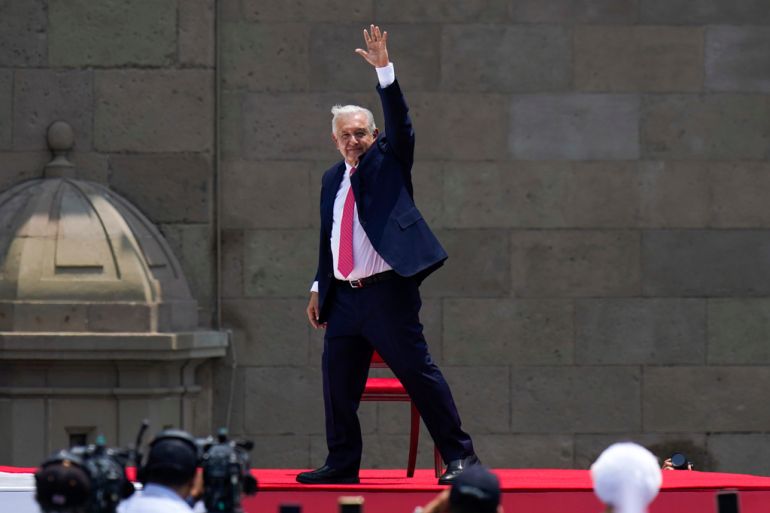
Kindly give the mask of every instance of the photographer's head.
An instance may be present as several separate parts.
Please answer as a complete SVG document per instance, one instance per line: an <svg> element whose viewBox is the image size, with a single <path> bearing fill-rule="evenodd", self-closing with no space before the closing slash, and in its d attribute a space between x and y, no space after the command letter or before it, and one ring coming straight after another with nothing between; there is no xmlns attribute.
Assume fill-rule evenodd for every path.
<svg viewBox="0 0 770 513"><path fill-rule="evenodd" d="M174 490L183 497L188 495L194 480L199 460L199 452L194 438L188 433L182 430L171 429L160 432L150 443L150 448L147 462L143 468L142 483L153 483L165 486Z"/></svg>
<svg viewBox="0 0 770 513"><path fill-rule="evenodd" d="M467 469L454 480L449 494L448 509L450 513L502 513L502 507L500 503L501 492L498 478L491 472L481 465L473 465Z"/></svg>
<svg viewBox="0 0 770 513"><path fill-rule="evenodd" d="M89 505L91 490L90 479L81 461L67 451L61 451L45 462L35 474L36 492L36 499L44 513L85 513Z"/></svg>

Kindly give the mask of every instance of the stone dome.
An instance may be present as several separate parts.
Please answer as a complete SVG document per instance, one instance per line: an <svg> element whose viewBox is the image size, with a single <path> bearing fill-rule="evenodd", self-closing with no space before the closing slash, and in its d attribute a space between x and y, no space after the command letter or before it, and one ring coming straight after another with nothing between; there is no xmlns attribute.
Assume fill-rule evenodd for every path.
<svg viewBox="0 0 770 513"><path fill-rule="evenodd" d="M37 179L21 183L0 194L0 331L25 332L157 332L194 330L197 325L197 305L191 294L179 263L157 228L133 205L103 185L71 178L60 172L61 177Z"/></svg>

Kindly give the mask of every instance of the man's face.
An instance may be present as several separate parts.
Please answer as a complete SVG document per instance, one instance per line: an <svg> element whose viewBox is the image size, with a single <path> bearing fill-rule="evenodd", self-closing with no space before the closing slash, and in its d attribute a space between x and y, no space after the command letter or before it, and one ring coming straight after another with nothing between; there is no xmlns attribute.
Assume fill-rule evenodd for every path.
<svg viewBox="0 0 770 513"><path fill-rule="evenodd" d="M335 131L332 135L333 141L345 160L351 165L357 165L360 158L371 146L374 142L378 133L375 128L374 132L369 131L367 117L364 113L356 112L357 113L341 115L337 118Z"/></svg>

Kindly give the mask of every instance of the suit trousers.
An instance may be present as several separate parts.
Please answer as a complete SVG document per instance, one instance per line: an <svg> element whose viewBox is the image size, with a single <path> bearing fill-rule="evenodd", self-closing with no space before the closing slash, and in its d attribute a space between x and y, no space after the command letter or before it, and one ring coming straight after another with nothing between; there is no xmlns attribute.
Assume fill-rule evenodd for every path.
<svg viewBox="0 0 770 513"><path fill-rule="evenodd" d="M471 439L461 428L461 421L449 387L442 374L431 358L419 318L421 302L417 281L411 278L396 277L357 289L344 282L334 281L329 295L330 305L325 336L322 363L327 442L329 452L326 464L333 468L358 470L361 462L362 438L357 412L368 375L372 353L375 348L409 393L443 458L446 462L470 456L474 452Z"/></svg>

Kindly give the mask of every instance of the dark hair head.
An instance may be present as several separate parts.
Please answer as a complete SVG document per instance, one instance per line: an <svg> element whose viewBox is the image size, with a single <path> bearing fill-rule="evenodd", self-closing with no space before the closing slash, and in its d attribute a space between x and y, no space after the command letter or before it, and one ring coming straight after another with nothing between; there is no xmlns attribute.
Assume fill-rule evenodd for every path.
<svg viewBox="0 0 770 513"><path fill-rule="evenodd" d="M85 510L90 498L91 489L90 478L79 462L74 459L62 455L61 459L52 459L45 463L35 475L36 489L36 499L44 513L56 511L77 513Z"/></svg>
<svg viewBox="0 0 770 513"><path fill-rule="evenodd" d="M190 481L195 475L198 463L198 449L192 436L181 430L167 430L160 433L150 444L150 449L146 465L143 470L144 476L144 481L169 486L178 486L183 485Z"/></svg>
<svg viewBox="0 0 770 513"><path fill-rule="evenodd" d="M483 466L475 465L468 468L454 480L450 491L449 502L449 509L451 513L495 513L500 502L500 487L498 478Z"/></svg>

